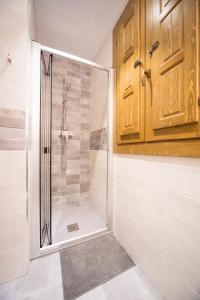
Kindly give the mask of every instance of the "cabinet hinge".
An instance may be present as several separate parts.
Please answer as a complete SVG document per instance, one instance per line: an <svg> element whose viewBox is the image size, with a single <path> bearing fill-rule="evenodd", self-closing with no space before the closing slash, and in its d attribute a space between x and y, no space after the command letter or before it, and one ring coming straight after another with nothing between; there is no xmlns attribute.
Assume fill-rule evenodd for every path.
<svg viewBox="0 0 200 300"><path fill-rule="evenodd" d="M198 98L198 104L200 107L200 95Z"/></svg>

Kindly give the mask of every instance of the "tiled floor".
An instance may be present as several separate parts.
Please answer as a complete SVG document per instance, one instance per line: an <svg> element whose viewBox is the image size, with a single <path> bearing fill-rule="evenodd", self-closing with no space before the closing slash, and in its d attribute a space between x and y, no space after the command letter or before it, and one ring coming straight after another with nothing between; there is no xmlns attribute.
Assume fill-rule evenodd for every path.
<svg viewBox="0 0 200 300"><path fill-rule="evenodd" d="M3 300L63 300L62 282L60 261L59 254L56 253L31 262L28 274L24 277L0 286L0 299ZM129 270L116 277L100 286L81 296L76 300L151 300L163 300L149 281L137 267L134 267Z"/></svg>
<svg viewBox="0 0 200 300"><path fill-rule="evenodd" d="M58 253L56 253L31 262L27 276L18 279L6 284L0 286L0 299L3 300L63 300L62 283L61 271L60 262L60 258Z"/></svg>
<svg viewBox="0 0 200 300"><path fill-rule="evenodd" d="M88 205L83 205L75 207L68 207L61 210L57 210L53 212L52 223L52 235L53 243L55 243L67 240L74 238L79 237L86 234L90 234L96 231L106 228L106 223L103 221L90 204L86 204ZM78 222L79 230L69 233L67 230L67 225L77 223Z"/></svg>
<svg viewBox="0 0 200 300"><path fill-rule="evenodd" d="M99 286L87 293L78 298L80 300L138 300L163 300L163 298L159 295L157 291L152 285L146 277L140 270L138 267L134 267L100 286Z"/></svg>

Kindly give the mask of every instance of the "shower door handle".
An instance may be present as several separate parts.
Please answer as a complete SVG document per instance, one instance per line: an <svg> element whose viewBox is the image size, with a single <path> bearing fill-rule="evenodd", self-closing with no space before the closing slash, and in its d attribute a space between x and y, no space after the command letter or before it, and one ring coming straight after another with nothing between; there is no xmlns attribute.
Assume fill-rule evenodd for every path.
<svg viewBox="0 0 200 300"><path fill-rule="evenodd" d="M44 147L44 154L49 154L50 152L50 151L49 147Z"/></svg>

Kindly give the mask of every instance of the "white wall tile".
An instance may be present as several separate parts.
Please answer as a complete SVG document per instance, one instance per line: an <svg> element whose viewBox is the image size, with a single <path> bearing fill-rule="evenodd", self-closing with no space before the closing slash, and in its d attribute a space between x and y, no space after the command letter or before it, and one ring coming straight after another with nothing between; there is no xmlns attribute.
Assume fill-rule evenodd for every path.
<svg viewBox="0 0 200 300"><path fill-rule="evenodd" d="M26 271L28 264L27 224L26 215L26 154L24 150L20 151L11 150L7 151L0 151L0 225L1 229L0 234L0 283L22 276ZM25 111L29 93L29 69L30 47L28 16L28 10L29 0L24 0L12 1L0 1L0 79L0 107ZM9 52L12 59L12 63L8 63L7 58Z"/></svg>
<svg viewBox="0 0 200 300"><path fill-rule="evenodd" d="M0 16L1 20L0 33L1 40L0 55L1 59L0 60L0 100L1 98L0 105L1 107L21 109L24 110L26 101L27 91L27 81L29 76L28 71L27 59L29 54L29 49L30 43L28 39L28 26L27 22L28 20L27 16L28 10L28 0L18 0L17 2L11 1L1 1L0 8ZM7 55L9 52L13 60L12 64L7 64Z"/></svg>
<svg viewBox="0 0 200 300"><path fill-rule="evenodd" d="M7 151L3 150L1 151L0 152L0 164L1 168L0 175L0 185L10 185L18 183L24 183L25 185L26 179L26 155L24 150L13 150Z"/></svg>
<svg viewBox="0 0 200 300"><path fill-rule="evenodd" d="M200 248L195 247L195 246L176 235L172 232L168 231L166 233L166 256L165 258L166 262L175 273L178 274L189 287L197 293L199 293L200 283Z"/></svg>
<svg viewBox="0 0 200 300"><path fill-rule="evenodd" d="M132 156L121 156L115 156L115 182L114 189L115 193L114 208L114 223L115 233L117 237L133 258L138 265L142 268L167 299L172 300L200 299L200 294L199 290L200 284L199 275L200 263L199 231L200 225L200 202L198 196L200 192L200 185L197 186L200 171L198 159L189 161L182 159L177 159L175 164L174 159L167 158L151 158Z"/></svg>
<svg viewBox="0 0 200 300"><path fill-rule="evenodd" d="M168 195L166 203L166 227L172 232L178 235L186 240L190 242L195 246L200 248L200 203L199 199L187 198L181 195L173 193L168 191Z"/></svg>
<svg viewBox="0 0 200 300"><path fill-rule="evenodd" d="M28 265L28 244L26 243L23 247L19 247L14 249L3 252L0 252L0 259L1 263L0 274L0 282L3 283L14 279L26 273Z"/></svg>
<svg viewBox="0 0 200 300"><path fill-rule="evenodd" d="M200 163L198 159L193 159L196 163L196 165L187 165L187 158L185 164L181 163L181 164L176 163L172 164L173 163L165 164L164 172L165 176L165 186L167 186L167 188L172 190L180 194L192 197L200 198L200 188L199 184L200 180Z"/></svg>

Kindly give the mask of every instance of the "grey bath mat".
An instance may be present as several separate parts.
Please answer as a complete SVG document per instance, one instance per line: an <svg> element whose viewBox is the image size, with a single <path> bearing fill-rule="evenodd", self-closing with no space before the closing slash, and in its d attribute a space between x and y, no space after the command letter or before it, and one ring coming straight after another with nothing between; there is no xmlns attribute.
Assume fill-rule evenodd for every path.
<svg viewBox="0 0 200 300"><path fill-rule="evenodd" d="M107 234L73 246L61 251L60 256L61 263L64 298L66 300L74 299L87 291L104 282L126 270L135 265L126 252L112 234Z"/></svg>

